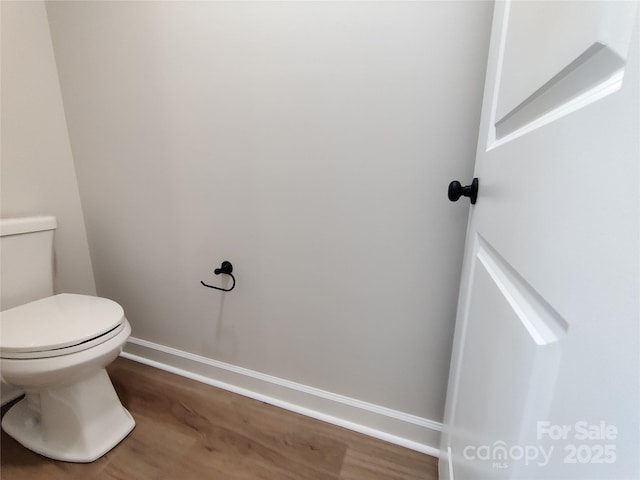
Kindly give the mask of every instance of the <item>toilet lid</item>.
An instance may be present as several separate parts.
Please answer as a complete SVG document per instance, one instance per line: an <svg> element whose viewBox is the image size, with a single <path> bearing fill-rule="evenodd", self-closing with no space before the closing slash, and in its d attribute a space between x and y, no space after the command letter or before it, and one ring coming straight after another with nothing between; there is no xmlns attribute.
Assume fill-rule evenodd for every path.
<svg viewBox="0 0 640 480"><path fill-rule="evenodd" d="M0 348L3 353L32 352L39 352L63 348L79 344L109 332L125 321L123 308L114 301L104 298L74 294L59 294L0 312Z"/></svg>

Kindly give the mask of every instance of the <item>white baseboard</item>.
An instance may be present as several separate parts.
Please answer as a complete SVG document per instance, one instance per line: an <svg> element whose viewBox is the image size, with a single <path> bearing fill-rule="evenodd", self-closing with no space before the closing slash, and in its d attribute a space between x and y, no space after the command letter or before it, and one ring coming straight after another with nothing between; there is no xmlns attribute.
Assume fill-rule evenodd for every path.
<svg viewBox="0 0 640 480"><path fill-rule="evenodd" d="M439 443L442 424L431 420L293 382L154 343L131 337L125 346L122 357L145 364L295 412L405 447L437 457L439 456Z"/></svg>

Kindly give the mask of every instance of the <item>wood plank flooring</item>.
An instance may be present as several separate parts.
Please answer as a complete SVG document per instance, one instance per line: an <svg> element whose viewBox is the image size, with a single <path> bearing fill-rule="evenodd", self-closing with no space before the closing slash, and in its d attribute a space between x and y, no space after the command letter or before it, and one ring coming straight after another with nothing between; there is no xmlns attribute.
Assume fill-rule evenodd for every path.
<svg viewBox="0 0 640 480"><path fill-rule="evenodd" d="M102 458L90 464L76 464L54 461L28 451L3 432L0 442L0 476L1 480L114 479L146 479L303 480L437 480L437 459L251 399L134 362L119 358L107 369L122 401L138 423L127 438Z"/></svg>

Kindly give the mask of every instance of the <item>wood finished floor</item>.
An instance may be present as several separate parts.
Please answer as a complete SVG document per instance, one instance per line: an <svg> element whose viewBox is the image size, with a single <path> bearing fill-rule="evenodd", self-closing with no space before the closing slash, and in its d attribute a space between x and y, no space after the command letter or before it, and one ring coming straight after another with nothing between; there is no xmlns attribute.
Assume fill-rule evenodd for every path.
<svg viewBox="0 0 640 480"><path fill-rule="evenodd" d="M72 479L143 479L306 480L437 480L437 459L257 401L128 360L118 358L108 369L115 388L125 406L135 418L137 425L127 438L102 458L91 464L75 464L54 461L28 451L3 432L0 442L0 476L3 480Z"/></svg>

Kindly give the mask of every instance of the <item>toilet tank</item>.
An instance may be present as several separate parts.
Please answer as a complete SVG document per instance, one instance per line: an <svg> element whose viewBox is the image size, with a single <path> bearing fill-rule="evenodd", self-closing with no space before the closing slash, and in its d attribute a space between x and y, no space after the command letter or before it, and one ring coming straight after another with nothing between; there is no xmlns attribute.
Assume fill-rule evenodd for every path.
<svg viewBox="0 0 640 480"><path fill-rule="evenodd" d="M5 310L35 300L53 295L53 283L54 267L53 244L54 232L57 226L56 218L52 216L34 216L30 217L0 218L0 310Z"/></svg>

